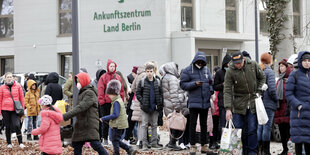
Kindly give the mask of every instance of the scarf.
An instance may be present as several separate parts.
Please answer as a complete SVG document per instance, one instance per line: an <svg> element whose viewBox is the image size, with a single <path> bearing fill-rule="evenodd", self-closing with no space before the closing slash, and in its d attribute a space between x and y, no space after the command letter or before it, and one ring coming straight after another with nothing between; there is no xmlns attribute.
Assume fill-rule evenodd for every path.
<svg viewBox="0 0 310 155"><path fill-rule="evenodd" d="M284 77L286 73L284 72L285 73L281 73L279 79L277 90L277 95L279 100L283 100L283 85Z"/></svg>

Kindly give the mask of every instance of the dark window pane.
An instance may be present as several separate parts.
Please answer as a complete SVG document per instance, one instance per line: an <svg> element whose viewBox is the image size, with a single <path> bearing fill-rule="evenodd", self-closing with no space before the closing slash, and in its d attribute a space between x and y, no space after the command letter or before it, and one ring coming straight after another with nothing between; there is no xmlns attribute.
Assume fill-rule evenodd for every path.
<svg viewBox="0 0 310 155"><path fill-rule="evenodd" d="M300 27L301 26L300 23L300 16L298 15L294 15L294 20L293 18L294 24L293 31L295 36L296 35L300 35L301 34Z"/></svg>
<svg viewBox="0 0 310 155"><path fill-rule="evenodd" d="M192 0L183 0L180 2L185 3L192 3Z"/></svg>
<svg viewBox="0 0 310 155"><path fill-rule="evenodd" d="M181 19L181 24L183 28L193 28L193 24L192 7L188 7L182 6L181 9L181 17L182 21Z"/></svg>
<svg viewBox="0 0 310 155"><path fill-rule="evenodd" d="M0 18L0 38L13 38L14 36L14 30L13 21L13 17L9 18L11 17L6 17L8 18Z"/></svg>
<svg viewBox="0 0 310 155"><path fill-rule="evenodd" d="M293 12L300 12L300 0L293 0Z"/></svg>
<svg viewBox="0 0 310 155"><path fill-rule="evenodd" d="M226 7L236 7L236 0L226 0Z"/></svg>
<svg viewBox="0 0 310 155"><path fill-rule="evenodd" d="M260 13L260 31L263 33L268 33L268 24L266 16L267 16L267 13Z"/></svg>
<svg viewBox="0 0 310 155"><path fill-rule="evenodd" d="M232 10L226 10L226 30L229 31L237 31L236 22L236 11Z"/></svg>
<svg viewBox="0 0 310 155"><path fill-rule="evenodd" d="M6 15L13 14L14 9L13 8L13 0L0 0L0 4L1 8L0 9L1 15Z"/></svg>
<svg viewBox="0 0 310 155"><path fill-rule="evenodd" d="M206 56L206 62L207 62L206 66L210 69L212 69L212 64L211 66L212 62L212 56L210 55L208 56Z"/></svg>
<svg viewBox="0 0 310 155"><path fill-rule="evenodd" d="M60 0L60 9L63 10L71 10L72 8L72 0Z"/></svg>
<svg viewBox="0 0 310 155"><path fill-rule="evenodd" d="M60 34L72 33L72 14L71 12L69 13L60 13Z"/></svg>
<svg viewBox="0 0 310 155"><path fill-rule="evenodd" d="M5 61L5 65L4 70L5 74L6 72L10 72L14 73L14 59L12 58L7 58L3 61Z"/></svg>

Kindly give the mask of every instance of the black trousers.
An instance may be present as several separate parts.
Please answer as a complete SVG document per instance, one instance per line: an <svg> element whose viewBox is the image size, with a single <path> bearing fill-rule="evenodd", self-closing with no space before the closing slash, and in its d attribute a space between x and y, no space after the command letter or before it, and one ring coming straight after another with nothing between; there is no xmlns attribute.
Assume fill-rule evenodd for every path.
<svg viewBox="0 0 310 155"><path fill-rule="evenodd" d="M288 123L280 123L282 124L278 124L280 132L282 146L284 151L288 151L288 148L287 143L290 137L290 124Z"/></svg>
<svg viewBox="0 0 310 155"><path fill-rule="evenodd" d="M305 151L306 155L309 155L310 153L310 143L295 143L295 147L296 155L302 155L302 145L304 144Z"/></svg>
<svg viewBox="0 0 310 155"><path fill-rule="evenodd" d="M111 103L105 103L99 107L103 108L102 109L102 115L101 117L105 116L110 115L111 105ZM109 130L109 126L108 122L103 122L102 129L102 135L103 139L108 140Z"/></svg>
<svg viewBox="0 0 310 155"><path fill-rule="evenodd" d="M200 138L201 146L207 144L206 138L207 140L207 123L208 109L202 109L194 108L190 108L190 145L195 145L196 141L195 142L196 133L196 129L198 114L199 114L200 118L200 122L201 136Z"/></svg>
<svg viewBox="0 0 310 155"><path fill-rule="evenodd" d="M134 110L129 109L128 111L127 109L128 120L128 124L129 126L126 130L125 137L124 138L125 140L129 140L132 135L132 132L136 123L136 121L132 121L131 119L133 111Z"/></svg>
<svg viewBox="0 0 310 155"><path fill-rule="evenodd" d="M19 116L14 112L16 111L11 111L1 110L4 122L6 129L6 133L5 131L6 136L6 140L8 144L11 144L11 135L12 133L16 133L18 140L19 144L23 143L22 142L21 125L21 120Z"/></svg>
<svg viewBox="0 0 310 155"><path fill-rule="evenodd" d="M213 136L210 136L210 143L211 145L216 143L219 138L220 140L220 136L219 121L219 116L214 116L216 115L212 116L213 122Z"/></svg>

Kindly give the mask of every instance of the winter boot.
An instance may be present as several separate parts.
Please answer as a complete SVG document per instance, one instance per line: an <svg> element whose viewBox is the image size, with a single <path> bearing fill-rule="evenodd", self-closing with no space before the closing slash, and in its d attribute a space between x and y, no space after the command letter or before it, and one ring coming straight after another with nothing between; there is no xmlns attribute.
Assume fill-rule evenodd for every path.
<svg viewBox="0 0 310 155"><path fill-rule="evenodd" d="M202 146L201 149L201 153L203 153L210 154L214 152L212 151L208 148L207 144L206 144Z"/></svg>
<svg viewBox="0 0 310 155"><path fill-rule="evenodd" d="M262 155L262 148L263 150L262 145L262 141L258 141L258 148L257 146L258 151L258 155Z"/></svg>
<svg viewBox="0 0 310 155"><path fill-rule="evenodd" d="M190 148L190 155L196 155L196 153L197 147L195 145L191 145Z"/></svg>
<svg viewBox="0 0 310 155"><path fill-rule="evenodd" d="M137 152L137 150L132 147L131 146L127 152L128 155L135 155Z"/></svg>
<svg viewBox="0 0 310 155"><path fill-rule="evenodd" d="M37 136L33 136L33 140L39 140L39 137Z"/></svg>
<svg viewBox="0 0 310 155"><path fill-rule="evenodd" d="M27 134L27 139L28 141L32 141L32 139L31 134Z"/></svg>
<svg viewBox="0 0 310 155"><path fill-rule="evenodd" d="M182 149L180 147L176 145L176 140L172 138L171 137L171 140L168 144L168 148L174 151L178 151Z"/></svg>
<svg viewBox="0 0 310 155"><path fill-rule="evenodd" d="M263 148L262 155L271 155L270 152L270 141L263 141Z"/></svg>

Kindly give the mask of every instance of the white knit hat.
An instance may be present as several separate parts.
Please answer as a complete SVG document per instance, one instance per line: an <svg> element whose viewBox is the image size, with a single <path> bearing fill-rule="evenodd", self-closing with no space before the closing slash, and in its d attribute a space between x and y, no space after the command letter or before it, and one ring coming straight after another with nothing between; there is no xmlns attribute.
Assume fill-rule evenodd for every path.
<svg viewBox="0 0 310 155"><path fill-rule="evenodd" d="M289 64L293 65L295 60L296 59L298 55L296 54L294 54L290 56L287 62Z"/></svg>
<svg viewBox="0 0 310 155"><path fill-rule="evenodd" d="M45 95L41 97L38 101L40 105L51 105L53 100L52 101L52 97L48 95Z"/></svg>

